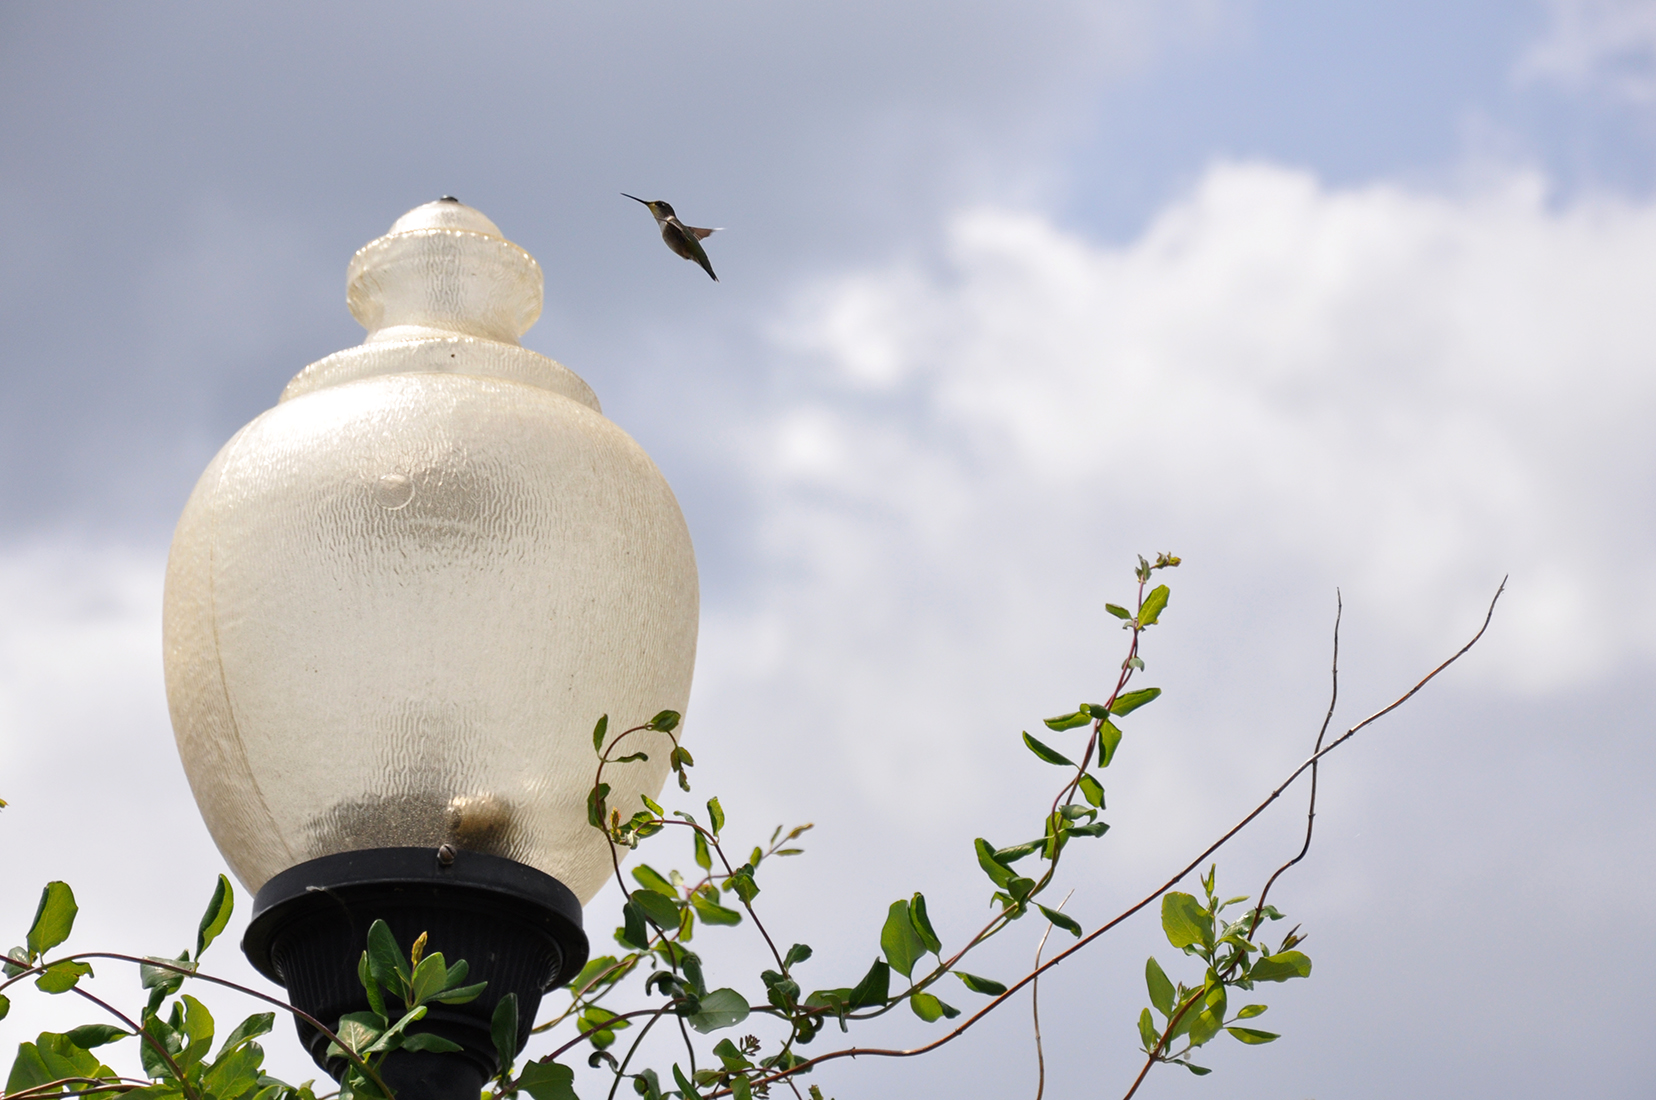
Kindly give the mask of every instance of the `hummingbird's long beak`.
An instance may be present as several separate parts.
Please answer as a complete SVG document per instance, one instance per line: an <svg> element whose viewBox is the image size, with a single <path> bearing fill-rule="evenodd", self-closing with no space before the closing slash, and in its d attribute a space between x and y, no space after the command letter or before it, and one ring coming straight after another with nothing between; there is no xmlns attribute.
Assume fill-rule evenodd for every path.
<svg viewBox="0 0 1656 1100"><path fill-rule="evenodd" d="M648 207L650 204L648 201L640 199L627 193L621 193L624 197L628 197L645 205Z"/></svg>

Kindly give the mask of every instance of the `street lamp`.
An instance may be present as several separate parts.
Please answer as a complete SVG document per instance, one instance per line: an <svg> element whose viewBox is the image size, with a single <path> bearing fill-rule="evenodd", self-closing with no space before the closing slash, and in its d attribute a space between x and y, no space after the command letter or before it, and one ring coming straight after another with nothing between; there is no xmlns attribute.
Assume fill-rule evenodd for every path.
<svg viewBox="0 0 1656 1100"><path fill-rule="evenodd" d="M607 712L613 732L644 723L662 709L683 711L691 680L698 620L698 581L689 535L671 489L645 452L603 414L590 388L569 369L518 344L540 313L544 282L537 262L478 211L448 198L415 208L353 257L346 278L348 307L369 332L363 343L305 367L271 408L235 434L203 473L180 518L169 558L164 622L167 692L178 746L196 800L222 855L256 901L243 947L253 964L324 1024L368 1006L355 972L369 923L384 918L405 948L419 933L489 986L475 1003L436 1007L419 1026L461 1044L463 1053L395 1052L381 1072L404 1095L472 1099L496 1068L489 1013L507 991L519 994L521 1048L542 993L573 977L589 954L580 911L612 869L610 843L587 823L595 720ZM667 736L651 732L645 760L606 774L616 806L659 794L668 770ZM331 1073L324 1036L302 1023L299 1031L313 1057Z"/></svg>

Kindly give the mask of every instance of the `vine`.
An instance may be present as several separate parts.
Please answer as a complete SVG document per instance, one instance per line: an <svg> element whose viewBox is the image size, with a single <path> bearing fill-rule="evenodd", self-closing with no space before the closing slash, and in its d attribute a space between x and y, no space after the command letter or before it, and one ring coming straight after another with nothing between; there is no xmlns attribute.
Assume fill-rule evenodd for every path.
<svg viewBox="0 0 1656 1100"><path fill-rule="evenodd" d="M1160 696L1160 688L1133 686L1145 667L1140 648L1168 607L1170 591L1154 574L1181 564L1177 556L1138 559L1133 602L1104 608L1130 635L1106 698L1044 721L1046 741L1022 731L1021 742L1038 760L1062 773L1029 839L1001 847L980 836L971 843L977 868L987 879L991 917L957 948L946 951L921 892L891 902L877 937L879 955L853 984L804 990L798 971L815 954L807 943L782 944L759 914L760 871L774 859L796 856L810 824L777 828L744 858L728 849L725 811L716 796L704 803L705 817L641 796L639 808L612 805L611 770L650 759L637 735L665 735L670 769L685 793L694 759L679 740L680 715L672 710L611 736L607 715L592 730L596 765L588 799L588 824L605 834L624 899L614 938L620 951L592 958L569 985L569 1002L530 1030L554 1041L550 1052L520 1062L516 997L501 999L492 1026L500 1068L490 1087L493 1100L575 1100L573 1055L608 1073L610 1100L623 1088L647 1100L769 1097L779 1088L823 1100L820 1088L799 1079L824 1063L847 1057L912 1057L945 1047L1051 969L1157 901L1167 942L1201 968L1175 980L1153 956L1144 965L1148 999L1135 1024L1144 1064L1124 1095L1131 1099L1155 1065L1178 1065L1199 1076L1212 1072L1191 1057L1221 1033L1251 1047L1280 1037L1253 1024L1268 1008L1253 1000L1230 1012L1237 994L1311 975L1298 926L1270 945L1262 929L1284 915L1267 897L1284 873L1307 857L1312 841L1319 765L1327 755L1397 708L1477 643L1489 626L1504 580L1472 639L1391 703L1328 741L1338 699L1340 604L1337 600L1329 706L1310 755L1241 820L1140 901L1088 931L1074 915L1044 903L1070 843L1105 836L1105 790L1099 774L1115 761L1128 717ZM459 1049L416 1027L431 1003L462 1003L483 993L483 983L466 984L467 963L426 952L426 935L404 950L381 921L372 925L358 974L372 1010L345 1016L333 1030L275 998L201 972L200 956L227 924L235 899L229 881L221 875L191 951L172 959L93 952L46 958L70 934L77 908L66 883L48 883L25 941L4 959L0 1019L11 1009L7 989L29 977L46 994L76 993L120 1023L93 1023L21 1044L0 1099L123 1095L170 1100L392 1100L377 1068L392 1051ZM272 1029L274 1012L255 1013L233 1028L210 1059L215 1024L205 1005L181 989L191 979L234 989L298 1016L325 1034L345 1067L338 1093L316 1094L311 1081L295 1086L264 1075L258 1038ZM1305 838L1299 852L1273 872L1251 905L1247 896L1219 897L1216 863L1200 876L1200 895L1174 889L1310 772ZM760 938L769 962L748 995L732 987L709 987L696 933L745 925ZM1009 984L962 969L971 954L1031 913L1045 925L1031 970ZM909 1050L847 1045L815 1053L816 1043L904 1007L927 1024L950 1023L940 1037ZM82 987L95 959L135 964L149 999L134 1020ZM689 839L694 872L635 863L624 877L621 857L672 831ZM135 1035L143 1076L119 1075L91 1052ZM644 1042L660 1023L671 1027L683 1056L652 1066ZM769 1041L733 1031L751 1018L769 1018L776 1033ZM1031 997L1041 1096L1046 1086L1038 1003ZM1048 935L1067 932L1075 941L1042 961ZM960 993L989 999L968 1013L948 1002Z"/></svg>

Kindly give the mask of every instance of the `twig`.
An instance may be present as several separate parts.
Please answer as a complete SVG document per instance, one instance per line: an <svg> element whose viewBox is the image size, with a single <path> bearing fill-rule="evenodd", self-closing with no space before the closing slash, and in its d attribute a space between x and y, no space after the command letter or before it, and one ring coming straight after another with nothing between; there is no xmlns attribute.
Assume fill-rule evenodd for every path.
<svg viewBox="0 0 1656 1100"><path fill-rule="evenodd" d="M1248 934L1251 939L1261 920L1267 896L1278 877L1303 859L1308 852L1312 840L1318 784L1317 764L1313 763L1311 774L1305 839L1300 852L1274 872L1260 893ZM1331 671L1331 694L1329 706L1314 746L1313 755L1314 759L1320 751L1336 707L1338 696L1339 631L1343 614L1343 599L1336 589L1337 609L1333 633Z"/></svg>
<svg viewBox="0 0 1656 1100"><path fill-rule="evenodd" d="M904 1049L850 1047L820 1055L753 1083L767 1084L804 1071L822 1063L847 1057L912 1057L927 1053L953 1041L1042 973L1058 965L1165 894L1256 819L1286 791L1302 774L1365 728L1399 707L1472 648L1486 632L1506 582L1505 577L1490 603L1484 620L1472 638L1451 656L1442 662L1391 703L1361 721L1296 767L1261 803L1158 888L1015 983L949 1033L919 1047Z"/></svg>
<svg viewBox="0 0 1656 1100"><path fill-rule="evenodd" d="M1039 989L1037 980L1031 983L1033 1028L1038 1062L1038 1085L1035 1100L1042 1100L1044 1093L1044 1055L1039 1016ZM1048 938L1054 926L1053 922L1049 920L1039 942L1035 956L1035 966L1039 969L1041 956ZM1055 909L1060 912L1073 895L1073 888Z"/></svg>
<svg viewBox="0 0 1656 1100"><path fill-rule="evenodd" d="M614 1100L615 1094L620 1082L625 1076L624 1071L652 1027L662 1016L666 1009L662 1008L652 1011L652 1018L641 1030L629 1049L625 1059L621 1062L615 1071L615 1077L607 1096L607 1100Z"/></svg>
<svg viewBox="0 0 1656 1100"><path fill-rule="evenodd" d="M64 957L73 960L100 958L129 962L166 970L191 978L228 988L275 1006L313 1026L332 1042L339 1045L349 1060L365 1073L388 1096L393 1095L374 1069L359 1055L342 1042L336 1033L316 1018L296 1007L277 998L240 984L181 966L174 961L109 952L83 952ZM75 986L74 991L93 1000L98 1000ZM125 1016L112 1008L107 1009L125 1021ZM144 1034L142 1030L133 1025L135 1031Z"/></svg>
<svg viewBox="0 0 1656 1100"><path fill-rule="evenodd" d="M184 1095L192 1100L198 1100L196 1090L191 1087L182 1069L162 1044L143 1027L103 1000L83 989L78 984L70 988L73 992L97 1005L124 1023L165 1062L172 1071Z"/></svg>
<svg viewBox="0 0 1656 1100"><path fill-rule="evenodd" d="M148 1079L114 1078L101 1078L75 1076L62 1078L5 1094L6 1100L27 1100L32 1097L43 1096L59 1097L64 1096L76 1097L128 1091L149 1086L153 1083ZM65 1093L61 1091L65 1086L77 1084L91 1085L96 1087L76 1092Z"/></svg>

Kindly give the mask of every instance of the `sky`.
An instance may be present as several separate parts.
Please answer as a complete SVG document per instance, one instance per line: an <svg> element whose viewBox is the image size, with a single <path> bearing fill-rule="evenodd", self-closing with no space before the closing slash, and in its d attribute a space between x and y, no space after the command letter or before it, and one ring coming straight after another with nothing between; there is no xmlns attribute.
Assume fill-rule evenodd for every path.
<svg viewBox="0 0 1656 1100"><path fill-rule="evenodd" d="M1017 732L1106 690L1124 641L1101 607L1128 597L1137 553L1178 552L1169 609L1147 638L1146 677L1166 694L1134 717L1107 778L1110 834L1070 863L1067 910L1090 929L1151 889L1249 810L1307 754L1326 704L1336 591L1343 602L1339 728L1386 704L1472 635L1503 576L1508 583L1483 642L1406 706L1341 749L1323 769L1315 845L1272 896L1308 932L1313 978L1269 990L1271 1046L1210 1045L1210 1078L1158 1069L1140 1097L1643 1096L1641 1020L1656 902L1649 685L1656 674L1656 371L1656 3L1612 0L1363 4L1216 0L995 3L634 3L72 6L18 1L0 7L0 658L0 937L21 940L44 882L70 880L83 910L72 946L177 952L224 866L195 810L170 738L160 662L160 592L170 531L200 470L304 365L362 339L341 293L349 256L412 206L451 193L482 210L544 267L547 306L524 343L575 369L661 467L682 503L701 567L702 626L686 735L698 761L697 799L718 793L736 831L815 821L805 854L763 880L772 925L818 949L808 981L846 985L868 966L888 903L922 889L946 943L976 926L984 900L970 838L1016 838L1039 818L1052 776L1020 746ZM1040 986L1048 1097L1124 1092L1134 1073L1144 956L1175 957L1148 913L1055 970ZM926 1059L840 1063L814 1079L836 1097L1036 1094L1028 998ZM1293 795L1217 857L1227 893L1251 893L1298 847L1305 806ZM672 256L626 192L670 200L689 222L729 227L707 242L720 283ZM32 993L0 1025L0 1050L81 1014ZM1003 979L1026 967L1042 929L1026 920L981 965ZM269 1042L271 1067L302 1080L309 1062L286 1034ZM759 956L734 932L727 981L751 989ZM246 896L214 966L237 977ZM922 1042L928 1026L899 1019L866 1042ZM587 910L601 941L617 900L605 892ZM135 1002L136 978L100 972L99 984Z"/></svg>

